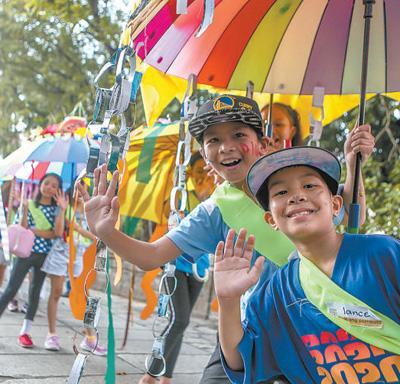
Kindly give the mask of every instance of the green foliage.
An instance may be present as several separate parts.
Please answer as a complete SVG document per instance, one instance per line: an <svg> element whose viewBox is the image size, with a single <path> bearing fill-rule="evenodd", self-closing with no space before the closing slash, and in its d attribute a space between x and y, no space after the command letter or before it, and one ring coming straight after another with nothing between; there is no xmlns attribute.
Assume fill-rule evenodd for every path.
<svg viewBox="0 0 400 384"><path fill-rule="evenodd" d="M363 166L362 170L366 192L368 212L366 222L361 230L368 233L385 233L400 238L400 232L400 119L399 103L395 101L378 95L367 103L365 122L371 125L372 132L376 139L376 148L372 156ZM350 130L354 127L358 117L358 109L354 109L329 125L324 128L321 146L335 152L343 163L343 148L346 137Z"/></svg>
<svg viewBox="0 0 400 384"><path fill-rule="evenodd" d="M0 132L3 139L0 144L0 153L4 156L18 146L18 131L28 131L39 126L44 127L50 123L61 121L73 108L75 104L81 101L90 117L94 100L92 82L100 67L118 46L123 23L119 23L128 15L122 15L109 6L108 2L95 0L83 1L56 0L52 1L36 0L25 2L10 0L6 2L0 2L0 38L2 42L0 46L0 86L2 90L0 97Z"/></svg>

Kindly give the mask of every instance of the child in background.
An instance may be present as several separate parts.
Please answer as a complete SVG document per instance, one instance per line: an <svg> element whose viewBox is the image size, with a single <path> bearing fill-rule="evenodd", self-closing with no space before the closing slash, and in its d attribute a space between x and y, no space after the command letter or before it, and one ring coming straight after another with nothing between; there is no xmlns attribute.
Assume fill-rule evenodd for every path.
<svg viewBox="0 0 400 384"><path fill-rule="evenodd" d="M86 250L92 242L98 239L89 231L85 214L83 200L75 189L73 199L77 198L77 205L75 210L71 212L70 216L67 213L67 220L74 216L75 217L74 224L74 243L76 247L76 257L73 270L74 277L80 276L83 271L83 257ZM90 328L84 328L85 336L80 345L81 349L92 352L94 354L100 356L107 356L107 348L96 341L98 340L94 330ZM83 188L87 188L82 180L79 181Z"/></svg>
<svg viewBox="0 0 400 384"><path fill-rule="evenodd" d="M282 149L286 147L299 146L303 145L301 123L300 117L297 111L289 105L282 103L276 102L272 104L272 114L271 119L272 123L273 135L268 145L274 150ZM264 120L267 121L269 114L269 105L265 105L261 110L262 115Z"/></svg>
<svg viewBox="0 0 400 384"><path fill-rule="evenodd" d="M268 224L287 235L296 246L300 256L277 271L268 283L261 282L249 301L245 321L241 325L239 297L257 281L265 258L259 257L253 267L249 269L255 238L251 236L245 241L246 231L242 229L234 246L233 231L228 234L225 247L223 241L218 245L215 255L215 287L220 306L219 321L220 342L227 374L233 383L261 383L283 374L291 383L339 383L354 384L364 382L400 382L400 242L389 236L338 234L332 221L342 208L343 200L337 193L340 176L340 164L330 152L315 147L300 147L282 150L261 158L250 169L247 179L249 191L265 211L265 219Z"/></svg>
<svg viewBox="0 0 400 384"><path fill-rule="evenodd" d="M65 251L57 254L49 254L42 267L42 271L46 273L51 279L51 291L48 302L48 325L49 327L48 338L45 345L46 350L57 351L61 349L60 340L56 332L56 326L58 303L62 294L62 290L68 270L69 256L68 247L65 243ZM81 275L83 268L83 254L92 241L96 240L96 237L87 230L87 225L83 209L83 204L82 199L78 197L76 210L74 211L69 207L65 216L68 223L74 214L75 218L74 231L74 239L76 246L76 258L73 269L75 277ZM98 343L96 347L96 337L93 330L85 329L85 337L81 344L81 348L102 356L106 354L107 350ZM73 202L72 187L67 191L67 195L71 197L71 203Z"/></svg>
<svg viewBox="0 0 400 384"><path fill-rule="evenodd" d="M176 269L175 274L177 281L176 289L171 299L174 306L175 314L175 320L166 339L165 344L164 353L166 372L159 379L160 384L168 384L172 383L172 376L182 343L185 330L189 324L191 313L202 289L210 265L209 260L209 255L206 253L194 263L190 262L192 258L186 255L182 255L176 259ZM199 152L192 155L187 173L188 178L192 181L194 189L188 191L188 211L192 211L195 207L210 196L214 188L212 179L208 177L204 169L205 163ZM157 384L157 380L152 374L160 372L162 368L160 359L153 361L149 368L148 372L140 379L139 384ZM170 206L166 204L166 216L169 214ZM173 289L171 282L169 290Z"/></svg>
<svg viewBox="0 0 400 384"><path fill-rule="evenodd" d="M33 273L29 288L29 296L28 307L18 340L19 345L25 348L31 348L34 346L30 333L33 320L39 304L40 293L46 274L40 270L52 245L52 239L62 236L64 229L64 217L68 202L62 190L62 179L57 174L49 173L42 178L39 183L39 192L34 201L23 201L23 212L20 224L26 228L29 228L35 235L35 239L31 255L27 258L17 258L11 273L9 281L6 289L0 298L0 315L2 314L8 303L16 294L23 282L30 269L32 268ZM48 336L46 343L50 340Z"/></svg>

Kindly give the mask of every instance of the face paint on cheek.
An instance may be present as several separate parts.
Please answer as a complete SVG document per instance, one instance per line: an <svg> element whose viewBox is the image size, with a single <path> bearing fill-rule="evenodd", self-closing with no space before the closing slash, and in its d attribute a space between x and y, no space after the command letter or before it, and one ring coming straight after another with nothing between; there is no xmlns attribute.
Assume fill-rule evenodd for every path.
<svg viewBox="0 0 400 384"><path fill-rule="evenodd" d="M250 151L250 149L248 145L246 144L240 144L241 151L245 154L248 154Z"/></svg>

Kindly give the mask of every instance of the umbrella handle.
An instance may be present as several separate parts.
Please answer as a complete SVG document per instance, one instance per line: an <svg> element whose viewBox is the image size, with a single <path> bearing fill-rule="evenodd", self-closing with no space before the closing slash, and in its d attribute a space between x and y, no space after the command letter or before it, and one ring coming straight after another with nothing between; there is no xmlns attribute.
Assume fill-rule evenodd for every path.
<svg viewBox="0 0 400 384"><path fill-rule="evenodd" d="M370 27L371 20L373 16L373 5L376 0L363 0L364 8L364 32L362 60L361 82L360 95L360 107L359 125L364 124L365 116L365 101L367 85L367 75L369 51ZM358 233L359 229L359 219L360 207L358 203L358 194L361 170L361 162L362 158L360 153L357 152L355 168L355 177L354 181L352 202L349 208L349 212L347 232L352 233Z"/></svg>
<svg viewBox="0 0 400 384"><path fill-rule="evenodd" d="M349 207L348 223L347 230L348 233L359 233L359 226L360 206L358 203L358 196L360 179L361 169L361 159L362 161L361 153L357 153L356 157L355 170L355 174L353 190L352 202Z"/></svg>

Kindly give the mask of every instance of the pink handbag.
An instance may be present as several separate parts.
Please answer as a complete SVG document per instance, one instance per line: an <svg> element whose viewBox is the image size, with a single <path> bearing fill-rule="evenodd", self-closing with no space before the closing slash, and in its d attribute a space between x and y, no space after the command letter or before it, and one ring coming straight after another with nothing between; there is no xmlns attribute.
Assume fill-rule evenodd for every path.
<svg viewBox="0 0 400 384"><path fill-rule="evenodd" d="M18 257L22 258L26 258L30 256L34 244L35 236L31 230L27 229L22 226L18 224L13 224L8 227L9 246L10 252Z"/></svg>

